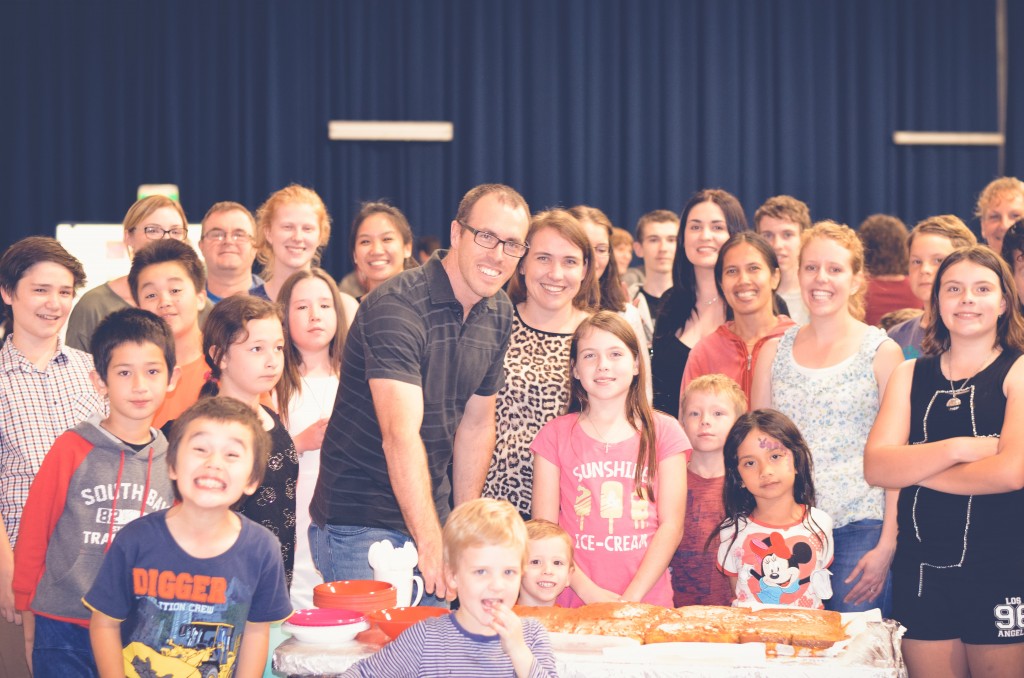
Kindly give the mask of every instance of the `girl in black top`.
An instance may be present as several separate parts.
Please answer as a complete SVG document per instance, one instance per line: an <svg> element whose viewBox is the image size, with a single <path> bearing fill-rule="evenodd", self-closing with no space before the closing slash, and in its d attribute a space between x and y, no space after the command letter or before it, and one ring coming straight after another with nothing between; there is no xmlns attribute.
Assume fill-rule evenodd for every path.
<svg viewBox="0 0 1024 678"><path fill-rule="evenodd" d="M1024 321L1016 303L1012 273L988 247L974 246L956 250L941 263L930 298L932 322L922 345L927 356L902 363L893 373L865 451L865 475L869 483L901 489L898 510L899 533L893 567L893 616L909 629L902 644L910 675L992 676L992 666L1012 673L1024 663L1024 579L1024 545L1015 528L1024 512L1024 399Z"/></svg>
<svg viewBox="0 0 1024 678"><path fill-rule="evenodd" d="M260 400L267 400L285 371L282 313L278 306L260 298L248 295L236 295L220 301L211 313L204 328L203 352L210 368L209 378L200 395L233 397L253 407L271 436L272 444L264 479L252 495L244 498L239 509L240 513L271 530L280 540L287 580L290 586L294 561L296 514L296 490L299 466L295 445L278 415Z"/></svg>

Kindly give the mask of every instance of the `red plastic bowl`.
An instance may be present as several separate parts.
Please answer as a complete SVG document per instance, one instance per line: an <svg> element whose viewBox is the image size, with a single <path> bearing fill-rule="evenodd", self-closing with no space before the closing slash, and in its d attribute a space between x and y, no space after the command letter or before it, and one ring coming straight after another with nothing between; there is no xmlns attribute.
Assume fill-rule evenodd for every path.
<svg viewBox="0 0 1024 678"><path fill-rule="evenodd" d="M424 606L418 607L404 607L379 610L368 614L369 622L377 624L382 631L392 639L397 638L399 634L416 623L429 618L450 614L450 610L444 608Z"/></svg>
<svg viewBox="0 0 1024 678"><path fill-rule="evenodd" d="M314 587L314 594L320 593L320 595L357 597L381 595L389 590L394 590L394 586L387 582L371 580L343 580L321 584Z"/></svg>
<svg viewBox="0 0 1024 678"><path fill-rule="evenodd" d="M397 592L394 586L389 583L370 580L346 580L326 583L314 587L313 594L313 602L316 607L321 608L353 610L360 612L367 612L395 607L397 602Z"/></svg>
<svg viewBox="0 0 1024 678"><path fill-rule="evenodd" d="M313 604L324 609L351 609L358 612L366 613L375 611L395 604L396 600L393 596L392 598L387 599L376 602L362 603L354 603L350 600L343 600L339 602L333 602L329 600L322 600L317 598L313 598Z"/></svg>
<svg viewBox="0 0 1024 678"><path fill-rule="evenodd" d="M295 626L311 627L334 626L352 624L368 620L366 615L361 612L343 609L329 609L314 608L295 611L286 621Z"/></svg>

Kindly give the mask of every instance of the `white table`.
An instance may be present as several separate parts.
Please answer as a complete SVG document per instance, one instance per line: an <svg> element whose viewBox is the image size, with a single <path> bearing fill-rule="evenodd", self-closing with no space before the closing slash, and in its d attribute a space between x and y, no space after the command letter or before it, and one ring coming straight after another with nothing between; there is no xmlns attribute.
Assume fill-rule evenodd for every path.
<svg viewBox="0 0 1024 678"><path fill-rule="evenodd" d="M734 657L723 659L698 659L659 655L674 653L671 647L660 648L656 645L617 649L609 656L597 651L561 651L555 643L558 672L564 678L680 678L905 678L907 674L899 648L900 631L894 621L869 623L869 631L855 636L843 652L834 657L775 657L761 660L764 645L754 644L758 649L745 646L720 645L715 648ZM288 639L274 653L274 668L287 676L331 676L339 674L361 658L373 653L377 647L354 641L337 646L311 645ZM757 660L749 661L739 655L756 656Z"/></svg>

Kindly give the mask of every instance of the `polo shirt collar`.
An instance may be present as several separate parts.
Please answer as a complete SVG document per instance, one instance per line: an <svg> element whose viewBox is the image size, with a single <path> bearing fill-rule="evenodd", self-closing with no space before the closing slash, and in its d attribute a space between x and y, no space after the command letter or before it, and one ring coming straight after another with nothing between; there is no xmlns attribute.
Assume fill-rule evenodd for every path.
<svg viewBox="0 0 1024 678"><path fill-rule="evenodd" d="M435 251L423 266L431 303L435 305L458 305L461 309L461 304L454 294L448 274L443 265L441 260L449 254L450 250L439 250ZM473 308L480 307L482 303L484 309L491 310L496 310L498 304L493 296L481 300Z"/></svg>

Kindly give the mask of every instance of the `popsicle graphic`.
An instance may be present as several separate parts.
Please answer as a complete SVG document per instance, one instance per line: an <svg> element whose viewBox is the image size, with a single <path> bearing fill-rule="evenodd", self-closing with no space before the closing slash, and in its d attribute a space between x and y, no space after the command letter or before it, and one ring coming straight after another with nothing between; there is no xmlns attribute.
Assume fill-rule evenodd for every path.
<svg viewBox="0 0 1024 678"><path fill-rule="evenodd" d="M613 523L614 519L621 518L623 514L623 484L618 481L606 481L601 484L600 499L600 517L609 519L609 534L614 534L613 527Z"/></svg>
<svg viewBox="0 0 1024 678"><path fill-rule="evenodd" d="M646 498L646 490L641 490L643 496L639 497L635 494L631 494L631 518L634 524L634 529L641 529L646 527L649 516L649 503Z"/></svg>
<svg viewBox="0 0 1024 678"><path fill-rule="evenodd" d="M580 530L583 530L584 518L590 515L592 510L592 494L590 490L585 488L581 485L578 485L577 490L579 494L575 501L574 510L575 514L580 518Z"/></svg>

